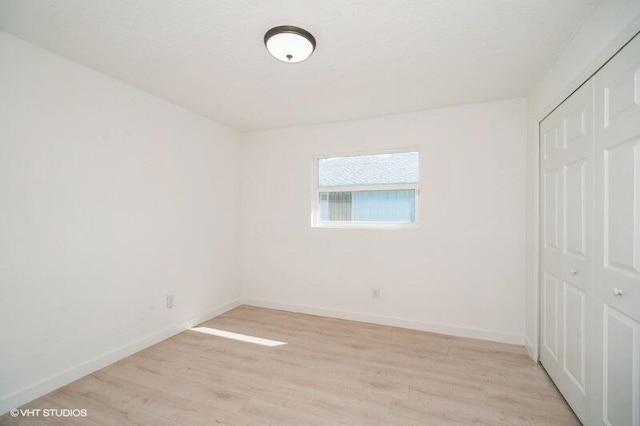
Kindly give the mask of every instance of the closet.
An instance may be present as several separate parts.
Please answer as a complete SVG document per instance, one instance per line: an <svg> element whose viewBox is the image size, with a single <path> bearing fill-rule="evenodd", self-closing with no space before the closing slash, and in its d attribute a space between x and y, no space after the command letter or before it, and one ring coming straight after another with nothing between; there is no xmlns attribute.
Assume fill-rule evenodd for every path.
<svg viewBox="0 0 640 426"><path fill-rule="evenodd" d="M636 36L593 76L540 123L541 270L540 275L540 361L575 413L585 425L640 426L640 36Z"/></svg>

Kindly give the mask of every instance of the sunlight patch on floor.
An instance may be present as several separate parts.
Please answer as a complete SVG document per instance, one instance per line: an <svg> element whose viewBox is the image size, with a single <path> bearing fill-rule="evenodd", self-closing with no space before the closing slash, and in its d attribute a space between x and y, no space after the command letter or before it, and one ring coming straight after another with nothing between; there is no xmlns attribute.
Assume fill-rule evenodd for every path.
<svg viewBox="0 0 640 426"><path fill-rule="evenodd" d="M256 337L242 334L225 331L208 327L194 327L189 330L202 333L235 340L251 343L272 347L285 345L288 343L273 340Z"/></svg>

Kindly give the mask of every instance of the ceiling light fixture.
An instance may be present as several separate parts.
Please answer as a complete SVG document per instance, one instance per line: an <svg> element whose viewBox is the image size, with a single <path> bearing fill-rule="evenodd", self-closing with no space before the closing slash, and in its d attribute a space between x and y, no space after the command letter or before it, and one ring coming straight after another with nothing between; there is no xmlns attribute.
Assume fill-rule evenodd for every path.
<svg viewBox="0 0 640 426"><path fill-rule="evenodd" d="M316 41L312 34L302 28L286 25L272 28L265 33L264 38L265 45L269 52L277 59L283 62L290 63L295 63L303 61L309 57L315 49L316 45Z"/></svg>

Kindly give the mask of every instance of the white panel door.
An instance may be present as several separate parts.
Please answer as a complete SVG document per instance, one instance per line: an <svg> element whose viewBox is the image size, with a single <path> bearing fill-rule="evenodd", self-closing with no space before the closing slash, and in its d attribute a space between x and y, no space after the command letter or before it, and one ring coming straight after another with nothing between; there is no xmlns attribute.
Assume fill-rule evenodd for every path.
<svg viewBox="0 0 640 426"><path fill-rule="evenodd" d="M541 317L541 362L580 419L584 422L588 415L587 402L588 373L587 366L587 310L590 304L592 268L592 243L591 239L593 123L592 115L593 97L593 85L589 81L561 105L541 123L541 204L542 208Z"/></svg>
<svg viewBox="0 0 640 426"><path fill-rule="evenodd" d="M640 426L640 37L636 37L595 76L595 162L594 259L593 396L594 424L621 426Z"/></svg>

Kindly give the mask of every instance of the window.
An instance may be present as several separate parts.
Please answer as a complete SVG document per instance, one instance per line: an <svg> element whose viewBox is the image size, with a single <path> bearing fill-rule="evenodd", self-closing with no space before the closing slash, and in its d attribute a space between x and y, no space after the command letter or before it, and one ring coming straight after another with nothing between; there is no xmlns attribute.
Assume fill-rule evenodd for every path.
<svg viewBox="0 0 640 426"><path fill-rule="evenodd" d="M419 177L419 153L417 149L392 152L330 157L319 157L314 160L315 178L313 201L313 226L374 227L398 227L416 223L416 218Z"/></svg>

